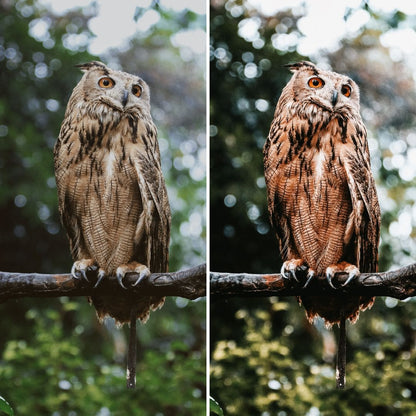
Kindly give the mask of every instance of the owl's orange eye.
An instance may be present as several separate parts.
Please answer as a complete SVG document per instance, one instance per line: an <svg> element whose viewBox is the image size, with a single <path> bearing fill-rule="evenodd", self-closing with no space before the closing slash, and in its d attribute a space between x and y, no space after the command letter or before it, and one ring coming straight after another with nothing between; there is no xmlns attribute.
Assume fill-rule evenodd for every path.
<svg viewBox="0 0 416 416"><path fill-rule="evenodd" d="M323 87L325 83L324 82L321 78L317 77L312 77L314 78L309 79L308 84L309 87L314 88L319 88Z"/></svg>
<svg viewBox="0 0 416 416"><path fill-rule="evenodd" d="M343 85L341 89L341 92L344 96L349 97L350 97L352 90L350 86L348 85Z"/></svg>
<svg viewBox="0 0 416 416"><path fill-rule="evenodd" d="M132 93L137 97L140 97L142 93L142 87L141 89L140 85L133 85L132 89Z"/></svg>
<svg viewBox="0 0 416 416"><path fill-rule="evenodd" d="M112 88L115 84L114 80L108 77L103 77L99 79L98 84L101 88Z"/></svg>

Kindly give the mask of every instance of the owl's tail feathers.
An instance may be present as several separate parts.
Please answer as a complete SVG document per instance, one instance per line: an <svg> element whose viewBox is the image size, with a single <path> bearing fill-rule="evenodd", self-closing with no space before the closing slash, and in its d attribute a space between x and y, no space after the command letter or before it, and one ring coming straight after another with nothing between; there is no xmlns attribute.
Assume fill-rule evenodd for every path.
<svg viewBox="0 0 416 416"><path fill-rule="evenodd" d="M336 370L336 387L339 389L345 389L346 373L346 320L344 316L340 321L340 327L338 344L338 348Z"/></svg>
<svg viewBox="0 0 416 416"><path fill-rule="evenodd" d="M89 299L95 307L99 321L102 322L106 316L111 316L116 320L116 324L121 326L125 323L131 323L131 307L134 307L136 315L136 319L140 319L141 323L146 323L149 317L151 311L155 311L163 306L165 299L164 297L147 296L137 297L137 295L131 296L127 293L125 297L105 295L97 296L93 296Z"/></svg>
<svg viewBox="0 0 416 416"><path fill-rule="evenodd" d="M127 386L128 389L133 389L136 385L136 357L137 347L136 332L137 316L137 312L133 306L131 311L130 322L129 341L127 359L127 368L126 372Z"/></svg>

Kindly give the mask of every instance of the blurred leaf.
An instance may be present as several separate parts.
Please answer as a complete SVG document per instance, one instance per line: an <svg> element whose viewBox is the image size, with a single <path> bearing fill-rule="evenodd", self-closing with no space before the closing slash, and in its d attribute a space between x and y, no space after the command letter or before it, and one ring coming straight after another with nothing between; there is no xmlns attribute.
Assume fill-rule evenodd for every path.
<svg viewBox="0 0 416 416"><path fill-rule="evenodd" d="M224 414L222 409L218 403L214 398L210 397L209 399L210 407L210 412L217 414L215 415L223 416Z"/></svg>
<svg viewBox="0 0 416 416"><path fill-rule="evenodd" d="M4 414L12 416L14 415L14 411L13 410L9 404L4 398L0 396L0 411L6 413Z"/></svg>

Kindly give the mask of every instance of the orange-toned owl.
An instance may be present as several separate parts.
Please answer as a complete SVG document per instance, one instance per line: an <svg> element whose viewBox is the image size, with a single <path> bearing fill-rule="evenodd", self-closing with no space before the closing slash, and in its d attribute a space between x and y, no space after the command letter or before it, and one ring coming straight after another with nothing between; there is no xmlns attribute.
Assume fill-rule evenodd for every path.
<svg viewBox="0 0 416 416"><path fill-rule="evenodd" d="M356 83L347 76L320 69L310 62L300 62L289 66L294 75L285 87L277 104L269 135L264 147L264 164L270 218L279 240L281 256L283 260L282 272L285 277L297 279L296 274L299 270L308 271L306 285L313 279L327 279L331 287L334 273L346 271L349 275L347 283L361 272L377 272L379 235L380 231L380 212L374 180L372 175L365 127L360 116L359 89ZM334 290L329 294L318 296L301 296L300 300L304 306L309 321L319 314L329 326L337 322L345 326L345 318L355 322L360 312L373 304L375 298L366 296L347 296Z"/></svg>

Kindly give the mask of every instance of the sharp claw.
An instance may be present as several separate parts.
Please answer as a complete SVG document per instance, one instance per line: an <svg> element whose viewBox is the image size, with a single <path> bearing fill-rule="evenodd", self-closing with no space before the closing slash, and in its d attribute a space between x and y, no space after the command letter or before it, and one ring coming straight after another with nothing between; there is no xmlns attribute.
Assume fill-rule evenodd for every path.
<svg viewBox="0 0 416 416"><path fill-rule="evenodd" d="M71 274L73 277L74 278L78 280L80 279L80 275L79 277L76 273L77 273L76 267L75 269L75 265L73 265L71 269Z"/></svg>
<svg viewBox="0 0 416 416"><path fill-rule="evenodd" d="M144 272L141 272L139 276L139 277L134 284L132 284L133 287L137 286L140 283L146 278L148 277L148 274Z"/></svg>
<svg viewBox="0 0 416 416"><path fill-rule="evenodd" d="M333 285L331 275L330 273L326 273L326 278L328 282L328 284L334 289L338 289Z"/></svg>
<svg viewBox="0 0 416 416"><path fill-rule="evenodd" d="M85 269L81 269L80 271L83 279L85 279L89 284L89 281L86 274L86 270Z"/></svg>
<svg viewBox="0 0 416 416"><path fill-rule="evenodd" d="M296 276L296 271L293 269L290 270L291 275L295 281L299 283L299 281Z"/></svg>
<svg viewBox="0 0 416 416"><path fill-rule="evenodd" d="M310 271L307 276L307 280L302 288L303 289L304 289L308 286L310 282L313 278L315 274L315 273Z"/></svg>
<svg viewBox="0 0 416 416"><path fill-rule="evenodd" d="M73 278L78 279L83 279L88 282L89 282L89 280L87 276L87 272L89 271L93 271L97 270L97 265L95 264L89 264L91 260L80 260L82 261L77 261L73 263L71 270L71 274Z"/></svg>
<svg viewBox="0 0 416 416"><path fill-rule="evenodd" d="M97 288L98 286L101 282L105 276L105 273L102 271L100 271L98 275L98 279L93 288Z"/></svg>
<svg viewBox="0 0 416 416"><path fill-rule="evenodd" d="M283 278L289 280L291 279L286 275L286 271L284 265L282 265L281 270L282 271L280 271Z"/></svg>
<svg viewBox="0 0 416 416"><path fill-rule="evenodd" d="M123 283L122 278L123 280L123 275L119 273L117 273L117 280L119 284L123 289L127 289L127 288Z"/></svg>
<svg viewBox="0 0 416 416"><path fill-rule="evenodd" d="M356 276L357 275L353 272L351 272L348 277L346 281L342 284L342 288L343 287L349 284Z"/></svg>

